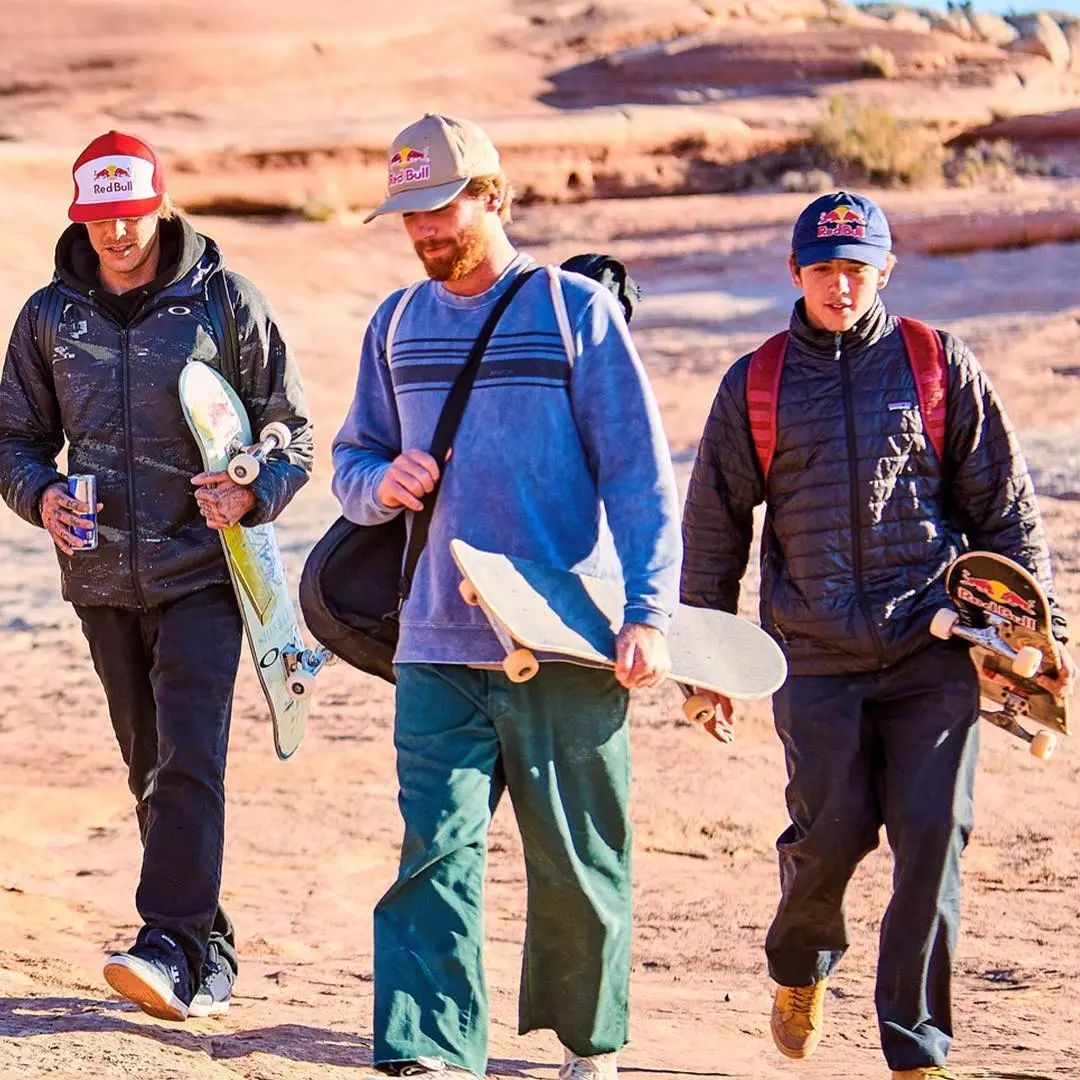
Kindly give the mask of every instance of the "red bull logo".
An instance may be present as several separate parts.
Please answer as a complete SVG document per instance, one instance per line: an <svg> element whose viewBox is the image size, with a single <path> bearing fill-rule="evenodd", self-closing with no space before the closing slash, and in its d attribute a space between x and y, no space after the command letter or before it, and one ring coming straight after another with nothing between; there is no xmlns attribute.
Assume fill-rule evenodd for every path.
<svg viewBox="0 0 1080 1080"><path fill-rule="evenodd" d="M391 189L403 184L419 182L430 179L430 163L429 148L419 149L405 145L392 154L389 161L389 185Z"/></svg>
<svg viewBox="0 0 1080 1080"><path fill-rule="evenodd" d="M960 600L1019 624L1035 630L1036 603L1016 593L1000 581L975 577L964 569L957 593Z"/></svg>
<svg viewBox="0 0 1080 1080"><path fill-rule="evenodd" d="M862 239L866 237L866 220L862 213L855 208L845 205L841 205L820 214L817 229L817 238L848 237Z"/></svg>
<svg viewBox="0 0 1080 1080"><path fill-rule="evenodd" d="M131 171L126 167L115 164L109 164L93 173L93 192L98 195L132 193L134 184Z"/></svg>

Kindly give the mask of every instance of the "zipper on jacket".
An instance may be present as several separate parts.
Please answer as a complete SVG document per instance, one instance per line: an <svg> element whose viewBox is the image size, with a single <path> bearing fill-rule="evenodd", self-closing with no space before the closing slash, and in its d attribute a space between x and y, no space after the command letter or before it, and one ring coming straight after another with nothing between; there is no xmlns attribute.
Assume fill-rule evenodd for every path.
<svg viewBox="0 0 1080 1080"><path fill-rule="evenodd" d="M145 611L147 607L138 575L137 552L137 525L134 475L135 471L131 427L131 411L129 365L129 339L128 328L121 328L121 348L123 381L124 425L125 447L127 459L127 476L129 507L129 557L133 587L140 609Z"/></svg>
<svg viewBox="0 0 1080 1080"><path fill-rule="evenodd" d="M863 591L862 576L862 551L861 534L862 520L858 481L858 462L851 374L847 358L842 352L842 335L838 333L835 337L835 359L840 367L843 391L848 452L852 546L852 564L854 591L861 611L869 629L879 664L885 666L885 655L878 631L873 619Z"/></svg>

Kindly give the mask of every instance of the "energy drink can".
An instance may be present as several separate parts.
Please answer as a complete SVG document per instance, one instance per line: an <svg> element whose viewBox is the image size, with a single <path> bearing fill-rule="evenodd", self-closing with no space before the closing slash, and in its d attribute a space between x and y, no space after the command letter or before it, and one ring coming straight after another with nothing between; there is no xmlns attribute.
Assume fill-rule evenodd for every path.
<svg viewBox="0 0 1080 1080"><path fill-rule="evenodd" d="M79 550L91 550L97 548L98 544L96 479L95 475L84 474L68 476L68 490L70 495L89 507L89 513L84 515L88 527L73 527L74 534L86 542Z"/></svg>

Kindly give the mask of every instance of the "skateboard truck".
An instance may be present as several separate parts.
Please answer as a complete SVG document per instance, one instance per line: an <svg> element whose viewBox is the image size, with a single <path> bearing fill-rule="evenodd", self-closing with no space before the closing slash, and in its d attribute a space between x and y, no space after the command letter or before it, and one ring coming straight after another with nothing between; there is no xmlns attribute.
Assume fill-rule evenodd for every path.
<svg viewBox="0 0 1080 1080"><path fill-rule="evenodd" d="M272 451L285 449L291 444L292 434L285 424L276 421L268 424L261 430L259 443L246 447L239 447L237 453L231 457L227 469L230 478L239 485L247 486L254 482L261 470L261 465Z"/></svg>
<svg viewBox="0 0 1080 1080"><path fill-rule="evenodd" d="M943 608L936 612L930 624L930 634L945 641L951 637L957 637L972 645L979 646L1010 660L1013 673L1020 678L1031 679L1038 673L1044 658L1040 650L1032 646L1023 646L1016 650L1002 638L1001 629L1010 626L1008 621L995 614L986 613L987 626L983 628L972 627L963 624L959 613L951 609Z"/></svg>
<svg viewBox="0 0 1080 1080"><path fill-rule="evenodd" d="M322 647L313 650L309 648L299 649L293 646L283 650L282 659L286 672L288 694L294 699L301 699L309 696L314 688L317 675L323 668L336 662L337 656L327 649Z"/></svg>
<svg viewBox="0 0 1080 1080"><path fill-rule="evenodd" d="M997 671L984 660L980 666L984 678L1004 686L1001 710L983 709L983 715L988 721L1028 743L1031 754L1041 761L1047 761L1054 753L1057 743L1056 734L1044 728L1033 734L1019 723L1019 718L1030 716L1028 699L1004 674Z"/></svg>

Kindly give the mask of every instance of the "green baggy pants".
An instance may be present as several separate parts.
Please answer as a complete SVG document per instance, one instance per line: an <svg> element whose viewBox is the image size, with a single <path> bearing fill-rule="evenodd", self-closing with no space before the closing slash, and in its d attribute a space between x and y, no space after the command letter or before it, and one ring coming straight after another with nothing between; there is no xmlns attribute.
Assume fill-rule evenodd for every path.
<svg viewBox="0 0 1080 1080"><path fill-rule="evenodd" d="M488 1008L483 969L483 890L489 823L504 789L508 790L523 840L528 886L527 917L519 1008L519 1032L553 1028L562 1043L581 1056L618 1051L627 1040L631 926L628 695L609 671L549 662L531 682L514 685L500 672L450 665L407 664L398 666L395 742L404 835L398 879L376 906L374 921L374 1061L379 1064L434 1056L482 1076L486 1068Z"/></svg>

